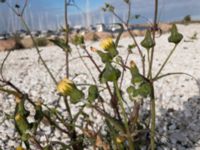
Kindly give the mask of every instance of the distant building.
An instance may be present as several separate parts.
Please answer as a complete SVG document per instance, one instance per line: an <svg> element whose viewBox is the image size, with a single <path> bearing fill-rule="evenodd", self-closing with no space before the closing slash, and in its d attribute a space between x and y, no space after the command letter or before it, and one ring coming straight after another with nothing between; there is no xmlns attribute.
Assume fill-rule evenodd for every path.
<svg viewBox="0 0 200 150"><path fill-rule="evenodd" d="M115 23L110 25L109 26L109 30L111 30L113 32L117 32L121 31L121 27L120 24Z"/></svg>
<svg viewBox="0 0 200 150"><path fill-rule="evenodd" d="M103 23L99 24L96 24L96 31L98 32L102 32L106 30L105 24L101 24Z"/></svg>

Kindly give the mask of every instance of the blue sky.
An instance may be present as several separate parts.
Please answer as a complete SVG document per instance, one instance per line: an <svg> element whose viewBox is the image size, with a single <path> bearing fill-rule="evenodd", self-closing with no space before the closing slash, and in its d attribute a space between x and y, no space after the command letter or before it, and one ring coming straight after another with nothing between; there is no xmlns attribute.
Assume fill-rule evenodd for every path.
<svg viewBox="0 0 200 150"><path fill-rule="evenodd" d="M59 27L63 24L64 16L64 12L63 7L64 0L29 0L30 3L26 11L24 16L28 23L30 27L35 30L54 29ZM87 20L85 12L88 11L86 6L88 6L90 12L91 10L90 17L90 22L94 24L103 22L108 23L113 23L113 21L119 21L115 18L111 17L105 17L105 14L99 9L105 4L103 3L108 2L115 6L118 13L122 15L122 17L126 18L127 7L124 3L123 0L74 0L81 9L81 11L76 8L72 7L70 9L70 25L74 26L79 24L86 25L86 20ZM183 18L184 16L189 15L196 19L200 19L200 0L159 0L159 21L170 21L179 20ZM15 15L2 3L0 6L0 32L5 31L9 31L13 32L14 31L21 28L20 23ZM132 0L133 6L132 11L133 9L133 15L140 14L152 21L154 6L154 0ZM24 2L24 0L6 0L12 2L18 1L20 2ZM140 19L139 22L145 22L145 20ZM87 1L90 3L87 5Z"/></svg>
<svg viewBox="0 0 200 150"><path fill-rule="evenodd" d="M29 0L30 2L31 7L35 10L41 11L48 10L48 11L52 9L52 10L63 11L63 9L64 5L63 7L64 0ZM91 10L94 10L98 8L104 4L105 0L88 0ZM87 0L75 0L76 4L82 9L83 12L85 10L87 3L86 5ZM70 13L78 13L78 10L75 8L71 8L70 11Z"/></svg>

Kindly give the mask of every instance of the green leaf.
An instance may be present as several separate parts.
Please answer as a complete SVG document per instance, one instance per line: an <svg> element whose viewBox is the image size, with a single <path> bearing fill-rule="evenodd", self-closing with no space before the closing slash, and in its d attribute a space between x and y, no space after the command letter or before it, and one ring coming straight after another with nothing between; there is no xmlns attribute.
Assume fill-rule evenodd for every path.
<svg viewBox="0 0 200 150"><path fill-rule="evenodd" d="M72 38L72 43L75 45L80 45L84 44L84 37L81 35L75 35L73 39Z"/></svg>
<svg viewBox="0 0 200 150"><path fill-rule="evenodd" d="M35 108L36 113L35 114L34 118L37 122L37 124L43 119L44 115L42 110L42 106L40 106L36 105Z"/></svg>
<svg viewBox="0 0 200 150"><path fill-rule="evenodd" d="M44 147L44 150L53 150L52 146L50 145L48 145Z"/></svg>
<svg viewBox="0 0 200 150"><path fill-rule="evenodd" d="M112 57L109 53L105 53L101 51L98 50L97 53L101 58L101 59L103 63L107 63L112 61Z"/></svg>
<svg viewBox="0 0 200 150"><path fill-rule="evenodd" d="M26 118L26 117L19 115L21 114L16 114L18 115L18 119L16 116L15 119L15 123L18 130L21 135L25 134L27 130L28 131L30 128L31 130L31 125L29 124L27 119Z"/></svg>
<svg viewBox="0 0 200 150"><path fill-rule="evenodd" d="M133 83L131 84L141 83L144 79L144 78L139 72L139 68L138 70L137 66L133 66L135 67L131 67L130 69L132 77L131 82Z"/></svg>
<svg viewBox="0 0 200 150"><path fill-rule="evenodd" d="M72 91L69 96L70 96L70 100L72 104L76 104L76 103L80 102L80 100L84 97L84 93L80 90L75 87Z"/></svg>
<svg viewBox="0 0 200 150"><path fill-rule="evenodd" d="M55 40L51 39L50 41L62 49L66 52L71 52L72 51L70 46L66 44L65 40L58 38L54 39Z"/></svg>
<svg viewBox="0 0 200 150"><path fill-rule="evenodd" d="M114 82L112 81L117 81L121 74L121 72L117 69L113 67L110 63L106 63L106 65L104 69L101 73L99 77L101 83L104 83L109 81Z"/></svg>
<svg viewBox="0 0 200 150"><path fill-rule="evenodd" d="M137 97L139 94L137 90L132 86L131 86L127 88L127 92L129 95L129 99L133 101L135 97Z"/></svg>
<svg viewBox="0 0 200 150"><path fill-rule="evenodd" d="M150 83L146 82L145 82L141 84L138 90L138 94L145 98L149 96L151 93L151 87Z"/></svg>
<svg viewBox="0 0 200 150"><path fill-rule="evenodd" d="M131 51L131 49L135 48L137 46L135 44L132 44L128 45L128 50Z"/></svg>
<svg viewBox="0 0 200 150"><path fill-rule="evenodd" d="M171 34L169 38L168 37L168 41L172 43L177 44L183 39L183 35L180 33L179 33L175 24L174 23L171 30Z"/></svg>
<svg viewBox="0 0 200 150"><path fill-rule="evenodd" d="M141 83L137 89L135 87L131 86L127 88L127 92L129 95L130 100L134 100L135 97L140 96L146 98L151 94L151 87L150 83L146 82L143 82L142 85Z"/></svg>
<svg viewBox="0 0 200 150"><path fill-rule="evenodd" d="M88 98L87 98L90 103L92 102L99 97L99 94L98 89L96 85L91 85L88 90Z"/></svg>
<svg viewBox="0 0 200 150"><path fill-rule="evenodd" d="M115 46L111 48L110 47L109 51L108 51L112 58L112 59L116 56L118 55L118 51L117 51Z"/></svg>
<svg viewBox="0 0 200 150"><path fill-rule="evenodd" d="M146 34L144 39L141 43L141 45L148 50L156 45L155 44L155 43L151 36L151 32L148 30L147 29Z"/></svg>
<svg viewBox="0 0 200 150"><path fill-rule="evenodd" d="M24 135L23 133L21 137L22 141L28 141L30 137L30 135L26 133L24 133Z"/></svg>

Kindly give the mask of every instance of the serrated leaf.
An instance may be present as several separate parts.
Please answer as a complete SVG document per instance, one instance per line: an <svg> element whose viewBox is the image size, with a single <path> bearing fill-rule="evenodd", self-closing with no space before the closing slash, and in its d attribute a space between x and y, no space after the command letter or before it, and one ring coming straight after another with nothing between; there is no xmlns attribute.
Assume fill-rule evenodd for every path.
<svg viewBox="0 0 200 150"><path fill-rule="evenodd" d="M137 90L139 95L140 95L145 98L149 96L151 93L151 87L150 83L146 82L144 82L144 83L140 85L139 89Z"/></svg>
<svg viewBox="0 0 200 150"><path fill-rule="evenodd" d="M109 53L105 53L101 51L98 50L97 53L100 57L103 63L107 63L112 61L112 57Z"/></svg>
<svg viewBox="0 0 200 150"><path fill-rule="evenodd" d="M69 96L70 96L70 100L72 104L76 104L76 103L80 102L80 100L84 97L84 93L80 90L76 88L74 88L72 92L71 92Z"/></svg>
<svg viewBox="0 0 200 150"><path fill-rule="evenodd" d="M91 85L88 90L88 98L87 98L90 103L92 102L99 97L99 94L98 89L96 85Z"/></svg>
<svg viewBox="0 0 200 150"><path fill-rule="evenodd" d="M99 77L101 83L104 83L109 81L114 82L112 81L117 81L121 74L121 72L117 69L113 67L110 63L106 63L106 65L104 69L101 73Z"/></svg>

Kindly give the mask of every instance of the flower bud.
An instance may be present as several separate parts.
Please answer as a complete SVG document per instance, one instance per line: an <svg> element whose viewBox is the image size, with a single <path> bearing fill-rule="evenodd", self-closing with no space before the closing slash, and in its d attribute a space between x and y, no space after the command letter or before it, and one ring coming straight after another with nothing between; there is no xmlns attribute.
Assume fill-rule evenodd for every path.
<svg viewBox="0 0 200 150"><path fill-rule="evenodd" d="M169 38L168 37L168 41L172 43L177 44L183 39L183 35L180 33L179 33L175 24L174 23L171 30L171 34Z"/></svg>
<svg viewBox="0 0 200 150"><path fill-rule="evenodd" d="M116 138L116 142L120 144L124 142L125 141L125 137L119 136L117 137Z"/></svg>
<svg viewBox="0 0 200 150"><path fill-rule="evenodd" d="M22 118L20 114L18 114L15 116L15 120L18 121Z"/></svg>
<svg viewBox="0 0 200 150"><path fill-rule="evenodd" d="M156 45L155 44L155 43L151 36L151 32L148 30L147 29L144 40L141 42L141 45L148 50Z"/></svg>
<svg viewBox="0 0 200 150"><path fill-rule="evenodd" d="M15 149L18 150L26 150L21 146L19 146Z"/></svg>

